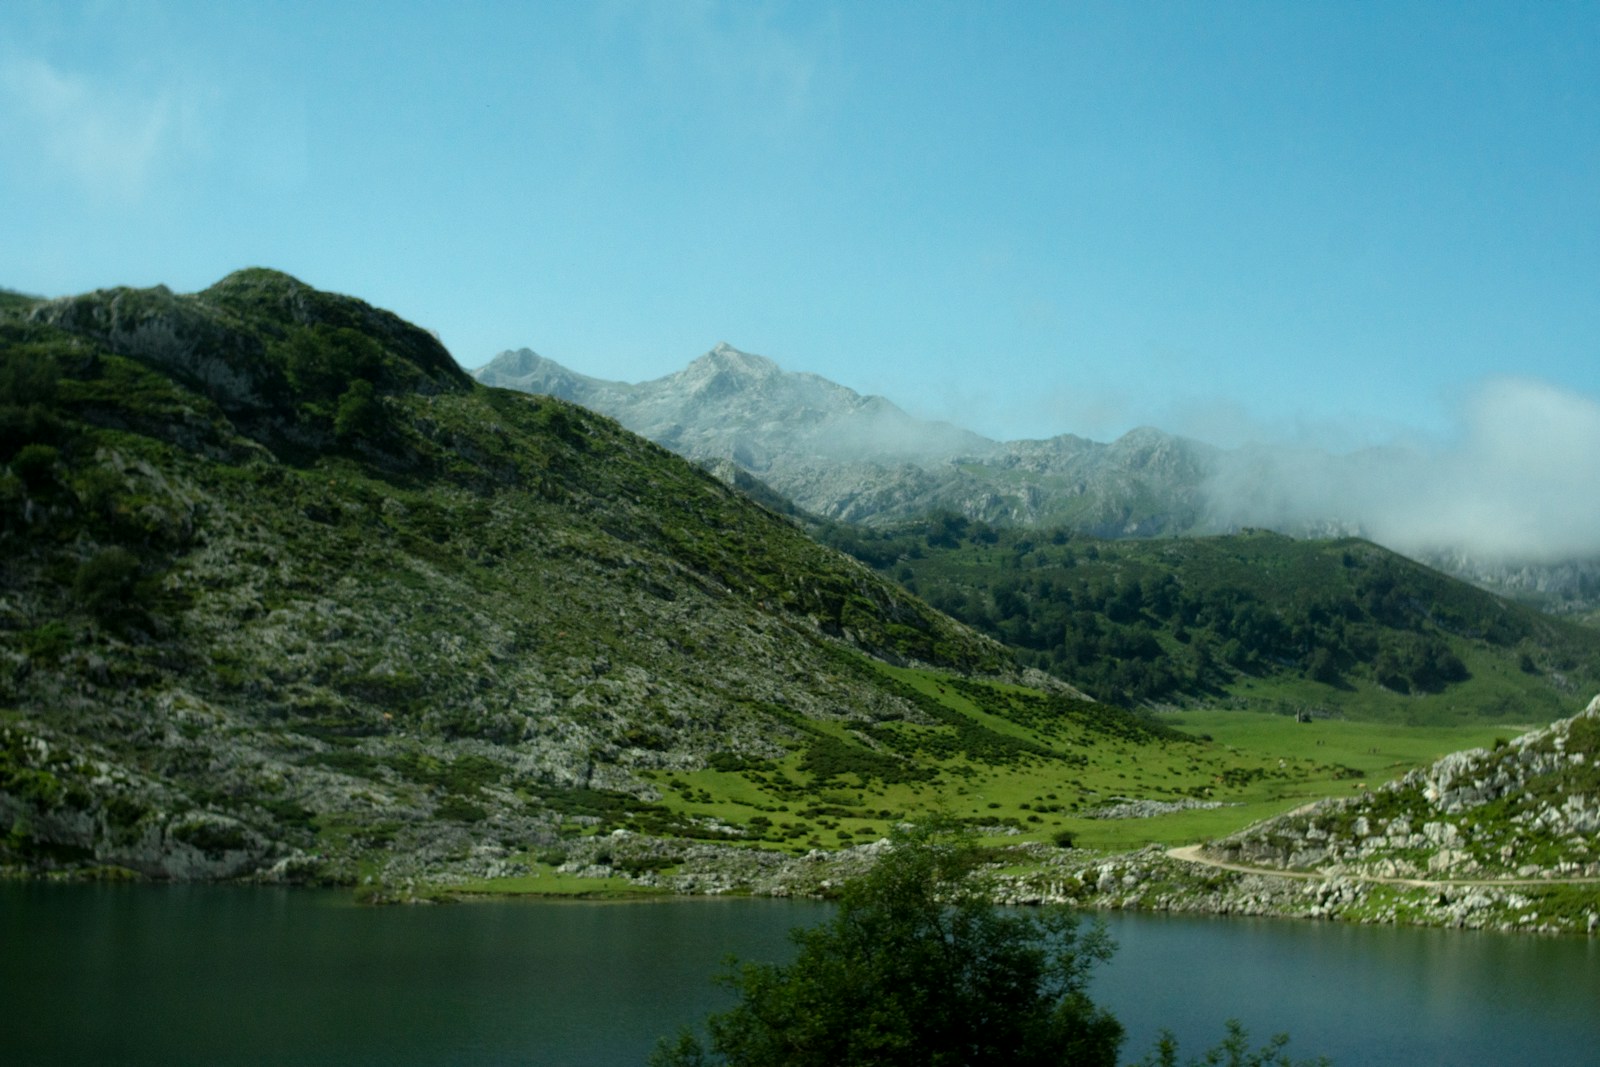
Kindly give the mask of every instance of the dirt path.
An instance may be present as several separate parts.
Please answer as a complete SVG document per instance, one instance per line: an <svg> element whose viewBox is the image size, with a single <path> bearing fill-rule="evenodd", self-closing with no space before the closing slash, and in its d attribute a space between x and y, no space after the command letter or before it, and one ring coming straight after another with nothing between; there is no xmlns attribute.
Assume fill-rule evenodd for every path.
<svg viewBox="0 0 1600 1067"><path fill-rule="evenodd" d="M1204 856L1198 844L1167 849L1166 855L1180 861L1243 873L1310 881L1344 878L1349 880L1430 889L1472 887L1514 887L1585 884L1600 884L1600 877L1534 879L1456 879L1436 880L1368 875L1356 873L1337 873L1292 871L1230 863Z"/></svg>

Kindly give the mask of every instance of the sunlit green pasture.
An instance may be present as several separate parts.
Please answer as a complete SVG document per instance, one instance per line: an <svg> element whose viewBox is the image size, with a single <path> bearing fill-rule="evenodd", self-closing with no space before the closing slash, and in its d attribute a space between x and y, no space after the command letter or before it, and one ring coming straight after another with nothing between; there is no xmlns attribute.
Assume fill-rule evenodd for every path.
<svg viewBox="0 0 1600 1067"><path fill-rule="evenodd" d="M1337 719L1316 719L1302 724L1290 716L1219 710L1197 710L1163 714L1162 720L1190 734L1210 736L1219 744L1250 752L1311 755L1319 761L1336 763L1359 769L1375 782L1384 781L1457 750L1491 746L1498 737L1507 739L1534 728L1533 723L1477 724L1454 726L1416 726Z"/></svg>
<svg viewBox="0 0 1600 1067"><path fill-rule="evenodd" d="M1455 750L1486 746L1521 731L1522 725L1412 726L1331 718L1300 722L1291 716L1239 710L1184 710L1141 721L1100 706L1048 705L1033 690L973 682L933 672L873 665L918 694L931 721L865 724L843 721L807 724L807 734L777 759L717 758L701 770L645 772L659 796L590 829L602 833L619 826L659 836L701 838L798 853L877 841L899 822L937 813L966 821L995 843L1034 841L1111 851L1191 843L1227 835L1251 823L1324 798L1357 795ZM553 895L626 893L632 886L624 878L585 879L530 860L532 874L468 885L453 891ZM1141 818L1096 818L1105 809L1133 800L1175 803L1198 801L1220 804Z"/></svg>
<svg viewBox="0 0 1600 1067"><path fill-rule="evenodd" d="M801 851L870 841L900 820L938 811L988 828L996 839L1057 841L1067 835L1080 847L1123 849L1154 843L1179 844L1224 835L1255 821L1322 798L1355 795L1458 749L1485 746L1519 731L1522 725L1427 727L1321 719L1302 723L1289 716L1243 711L1188 711L1161 717L1187 737L1141 739L1104 736L1074 724L1046 730L1008 718L1001 703L974 701L971 686L959 693L948 678L925 672L885 669L947 707L996 732L1041 746L1046 751L999 764L962 755L927 761L931 775L926 781L892 782L850 773L824 778L806 770L800 752L777 761L769 772L704 770L663 776L663 805L686 818L743 827L766 846ZM1090 814L1128 799L1163 801L1210 800L1223 805L1140 819L1100 819ZM946 728L900 724L892 729L910 736ZM848 725L835 722L824 729L844 741L853 737Z"/></svg>

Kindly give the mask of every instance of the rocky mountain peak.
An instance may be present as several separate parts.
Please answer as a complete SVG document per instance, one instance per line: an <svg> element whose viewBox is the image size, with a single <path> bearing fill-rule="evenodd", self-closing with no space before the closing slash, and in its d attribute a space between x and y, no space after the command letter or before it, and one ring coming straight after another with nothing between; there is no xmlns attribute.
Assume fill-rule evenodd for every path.
<svg viewBox="0 0 1600 1067"><path fill-rule="evenodd" d="M780 376L784 373L777 363L765 357L741 351L724 342L720 342L703 356L689 364L682 374L687 381L708 381L722 375L732 376L742 380L762 380Z"/></svg>
<svg viewBox="0 0 1600 1067"><path fill-rule="evenodd" d="M598 410L665 446L699 461L729 459L808 511L830 517L869 522L919 516L944 507L988 521L1059 521L1066 516L1094 532L1126 533L1132 523L1161 530L1186 527L1192 520L1193 500L1179 500L1176 517L1151 520L1140 502L1190 494L1200 475L1176 460L1194 451L1193 444L1149 429L1120 450L1067 435L1045 442L1000 443L947 424L917 419L881 397L865 395L815 374L786 372L774 361L722 342L678 372L638 385L602 384L575 374L559 379L549 373L495 375L496 364L476 372L482 382L556 395ZM1116 500L1086 518L1083 497L1110 493Z"/></svg>
<svg viewBox="0 0 1600 1067"><path fill-rule="evenodd" d="M473 372L473 376L486 385L516 389L527 392L556 396L582 403L587 399L587 392L600 384L526 348L503 352L487 365Z"/></svg>
<svg viewBox="0 0 1600 1067"><path fill-rule="evenodd" d="M1352 484L1383 476L1393 454L1377 450L1301 467L1298 459L1258 447L1224 450L1143 425L1106 444L1067 433L1042 440L994 441L954 426L917 419L880 396L867 396L813 373L784 372L775 362L721 342L686 367L649 382L632 385L587 378L544 359L535 373L499 373L498 362L474 373L482 382L557 396L610 415L628 428L697 461L730 460L811 514L869 524L894 523L944 509L988 522L1067 526L1095 536L1120 537L1264 527L1303 537L1372 536L1359 517L1341 517L1333 507L1336 485L1324 491L1330 509L1323 517L1300 515L1285 488L1314 481L1304 472L1321 469ZM1593 614L1600 605L1600 559L1526 565L1484 561L1459 553L1428 553L1423 561L1488 589L1557 610Z"/></svg>
<svg viewBox="0 0 1600 1067"><path fill-rule="evenodd" d="M508 350L500 354L490 365L503 373L515 375L529 375L548 366L557 366L527 347L515 350Z"/></svg>

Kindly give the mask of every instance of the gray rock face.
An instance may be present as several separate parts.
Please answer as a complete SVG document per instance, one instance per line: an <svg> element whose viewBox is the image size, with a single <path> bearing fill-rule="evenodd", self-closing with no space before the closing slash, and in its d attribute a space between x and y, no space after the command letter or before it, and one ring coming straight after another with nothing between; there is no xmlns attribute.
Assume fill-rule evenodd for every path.
<svg viewBox="0 0 1600 1067"><path fill-rule="evenodd" d="M865 396L815 375L786 373L773 361L720 344L680 372L637 385L604 381L577 374L526 349L505 353L474 374L482 383L565 398L618 419L626 427L696 460L729 458L756 474L767 470L791 453L813 459L854 462L868 456L874 466L944 461L966 453L981 454L995 447L992 441L945 424L918 421L880 397Z"/></svg>
<svg viewBox="0 0 1600 1067"><path fill-rule="evenodd" d="M720 344L680 372L634 386L579 375L528 350L506 352L473 374L485 384L557 396L616 418L624 426L704 465L729 463L754 476L807 511L823 517L865 523L888 522L946 509L989 522L1066 524L1103 536L1148 535L1190 529L1201 514L1199 487L1207 477L1214 449L1144 427L1106 445L1068 434L1042 441L997 442L947 424L916 419L882 397L865 396L816 375L786 372L769 359Z"/></svg>
<svg viewBox="0 0 1600 1067"><path fill-rule="evenodd" d="M1516 563L1480 559L1463 552L1437 552L1422 556L1422 562L1503 596L1528 602L1558 613L1579 615L1600 613L1600 558Z"/></svg>
<svg viewBox="0 0 1600 1067"><path fill-rule="evenodd" d="M1222 807L1221 802L1187 799L1176 801L1161 801L1134 799L1128 799L1109 806L1087 812L1085 817L1100 819L1116 819L1149 818L1186 810L1207 810Z"/></svg>

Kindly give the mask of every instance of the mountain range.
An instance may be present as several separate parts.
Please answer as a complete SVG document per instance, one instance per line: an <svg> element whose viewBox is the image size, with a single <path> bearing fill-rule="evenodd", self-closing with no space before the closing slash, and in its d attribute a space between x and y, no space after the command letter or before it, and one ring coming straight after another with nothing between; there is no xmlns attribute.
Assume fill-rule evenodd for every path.
<svg viewBox="0 0 1600 1067"><path fill-rule="evenodd" d="M724 342L672 375L636 384L605 381L575 372L528 349L504 352L472 374L486 384L559 397L618 419L623 425L731 480L752 476L808 514L837 521L880 526L944 511L991 524L1061 527L1104 538L1199 534L1263 527L1298 536L1366 536L1385 541L1354 500L1370 499L1404 461L1381 447L1341 456L1310 452L1286 454L1259 447L1226 450L1147 426L1106 444L1068 433L1043 440L996 441L945 423L917 419L882 397L866 396L813 374L788 372L768 358L739 351ZM1594 614L1600 607L1600 558L1518 558L1407 538L1388 546L1486 588L1559 612Z"/></svg>
<svg viewBox="0 0 1600 1067"><path fill-rule="evenodd" d="M464 373L434 337L389 312L269 270L245 269L196 294L125 287L47 301L0 291L0 876L307 882L351 886L373 901L477 892L724 891L819 893L871 858L884 828L933 812L958 815L1020 863L1087 862L1083 839L1103 848L1196 838L1198 826L1227 831L1363 776L1391 777L1417 757L1351 741L1381 736L1354 720L1327 732L1328 747L1217 743L1152 716L1097 702L810 534L794 519L602 415L563 400L485 387ZM1526 669L1492 658L1449 593L1405 581L1370 587L1376 608L1419 631L1397 638L1431 658L1395 664L1416 687L1459 685L1433 634L1508 695L1516 719L1548 720L1556 709L1531 698L1587 646L1563 646L1536 628L1511 635L1530 655ZM1138 592L1115 575L1086 585L1083 612L1121 612L1134 637L1154 640L1161 619L1254 641L1272 609L1229 594L1229 619L1188 569L1193 598L1152 571ZM728 353L702 366L701 394L734 393L772 368ZM1364 643L1393 641L1388 626L1356 632L1334 673L1367 685ZM1032 570L1075 569L1092 546L1053 540ZM1334 566L1366 574L1368 546L1333 547ZM820 412L841 396L819 379L801 383ZM981 538L958 556L988 567L994 546ZM1125 829L1105 811L1135 810L1150 828ZM1510 716L1469 714L1473 735ZM932 429L950 450L971 441L956 430ZM1244 561L1238 572L1258 581L1269 568Z"/></svg>
<svg viewBox="0 0 1600 1067"><path fill-rule="evenodd" d="M916 419L882 397L865 396L813 374L786 372L770 360L720 344L681 371L637 386L579 375L526 349L505 353L473 374L482 383L560 397L616 418L628 428L702 464L729 463L759 479L809 513L832 520L876 524L948 510L988 522L1068 525L1099 536L1151 535L1192 530L1203 520L1200 490L1215 451L1201 443L1147 429L1135 430L1108 446L1069 434L1042 441L1000 443L947 424Z"/></svg>
<svg viewBox="0 0 1600 1067"><path fill-rule="evenodd" d="M826 525L816 535L902 584L941 610L1006 643L1023 662L1051 672L1101 699L1123 704L1221 705L1297 714L1434 723L1490 718L1554 717L1582 694L1600 690L1600 630L1499 597L1359 538L1300 539L1264 530L1195 537L1109 540L1021 527L993 527L948 515L881 528Z"/></svg>

